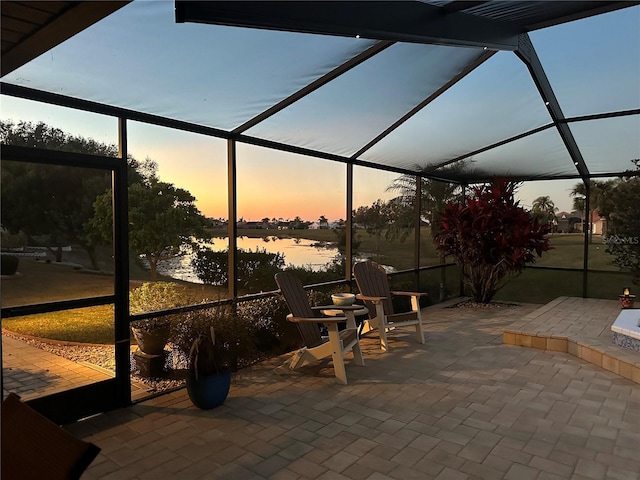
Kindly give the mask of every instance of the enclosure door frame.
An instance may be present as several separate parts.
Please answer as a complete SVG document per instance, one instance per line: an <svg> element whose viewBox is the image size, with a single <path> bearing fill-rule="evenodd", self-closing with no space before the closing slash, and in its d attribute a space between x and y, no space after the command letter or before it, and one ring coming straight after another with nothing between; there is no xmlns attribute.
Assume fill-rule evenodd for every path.
<svg viewBox="0 0 640 480"><path fill-rule="evenodd" d="M130 360L129 307L128 289L129 279L128 248L128 216L127 171L126 154L119 157L107 157L8 145L3 145L1 150L1 161L6 161L96 169L111 172L112 183L113 219L114 290L112 295L108 295L2 308L1 313L2 319L92 306L114 304L114 337L116 370L114 378L33 399L25 402L58 424L66 424L85 417L131 404Z"/></svg>

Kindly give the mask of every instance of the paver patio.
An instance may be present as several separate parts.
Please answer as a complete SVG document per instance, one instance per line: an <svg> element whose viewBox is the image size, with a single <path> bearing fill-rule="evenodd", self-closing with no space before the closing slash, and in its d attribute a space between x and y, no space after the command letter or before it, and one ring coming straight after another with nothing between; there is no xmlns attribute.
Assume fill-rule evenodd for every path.
<svg viewBox="0 0 640 480"><path fill-rule="evenodd" d="M548 350L567 352L577 357L640 384L640 354L629 348L623 348L612 342L611 326L620 312L620 302L616 300L608 300L588 298L560 297L529 314L516 320L506 329L503 337L504 343Z"/></svg>
<svg viewBox="0 0 640 480"><path fill-rule="evenodd" d="M336 385L329 363L287 375L275 374L273 368L283 359L274 359L237 374L225 405L207 412L193 408L184 389L68 426L73 433L97 444L103 450L82 478L91 479L363 479L516 479L640 479L640 388L638 384L567 353L502 344L504 329L538 310L540 305L523 305L519 307L479 310L427 308L427 344L417 344L413 330L392 337L391 351L383 354L375 337L363 338L366 368L347 363L348 386Z"/></svg>
<svg viewBox="0 0 640 480"><path fill-rule="evenodd" d="M54 394L109 379L114 377L114 372L88 362L78 362L67 359L31 345L18 339L2 335L2 367L3 371L2 392L3 399L11 392L17 394L23 401ZM131 378L131 394L133 399L140 399L148 396L149 389L144 383Z"/></svg>
<svg viewBox="0 0 640 480"><path fill-rule="evenodd" d="M71 361L8 336L2 336L3 398L10 392L17 394L24 400L56 393L60 391L79 387L114 377L113 372L91 365Z"/></svg>

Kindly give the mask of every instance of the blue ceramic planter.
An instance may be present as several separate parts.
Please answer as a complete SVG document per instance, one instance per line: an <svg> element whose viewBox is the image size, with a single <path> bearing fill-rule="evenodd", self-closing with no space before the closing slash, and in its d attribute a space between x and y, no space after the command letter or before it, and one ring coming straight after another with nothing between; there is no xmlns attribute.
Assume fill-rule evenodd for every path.
<svg viewBox="0 0 640 480"><path fill-rule="evenodd" d="M187 388L188 394L193 404L199 408L204 409L211 409L222 405L227 397L230 388L231 378L231 372L229 371L223 373L209 376L201 376L196 380L195 375L190 373L187 379Z"/></svg>

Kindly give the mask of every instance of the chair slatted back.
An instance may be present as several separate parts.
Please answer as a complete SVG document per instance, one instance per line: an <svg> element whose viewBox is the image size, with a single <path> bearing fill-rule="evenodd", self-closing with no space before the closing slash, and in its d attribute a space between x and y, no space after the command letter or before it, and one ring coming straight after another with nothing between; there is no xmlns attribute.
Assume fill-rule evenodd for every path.
<svg viewBox="0 0 640 480"><path fill-rule="evenodd" d="M310 306L307 294L304 289L302 282L293 274L286 272L280 272L275 275L275 280L283 295L289 309L294 317L311 318L316 316ZM323 343L318 323L296 323L299 331L307 347L312 348Z"/></svg>
<svg viewBox="0 0 640 480"><path fill-rule="evenodd" d="M379 297L387 297L382 302L385 314L390 315L394 314L391 298L391 292L388 280L387 274L383 267L373 261L357 262L353 268L355 278L360 293L366 296ZM376 309L372 302L364 302L369 310L370 319L376 316Z"/></svg>

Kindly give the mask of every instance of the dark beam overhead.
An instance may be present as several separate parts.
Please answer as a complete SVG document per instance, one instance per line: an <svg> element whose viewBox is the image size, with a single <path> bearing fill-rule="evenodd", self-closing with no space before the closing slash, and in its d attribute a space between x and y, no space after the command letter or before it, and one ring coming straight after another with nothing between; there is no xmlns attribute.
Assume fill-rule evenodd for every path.
<svg viewBox="0 0 640 480"><path fill-rule="evenodd" d="M587 182L590 175L586 164L564 115L535 49L528 34L523 34L520 38L520 47L515 53L526 65L539 92L546 106L575 166L583 180Z"/></svg>
<svg viewBox="0 0 640 480"><path fill-rule="evenodd" d="M488 0L454 0L449 3L443 6L442 9L447 13L451 13L466 10L473 7L477 7L482 5L488 3Z"/></svg>
<svg viewBox="0 0 640 480"><path fill-rule="evenodd" d="M129 3L129 1L98 1L52 2L41 1L25 2L2 1L2 37L1 76L6 75L44 53Z"/></svg>
<svg viewBox="0 0 640 480"><path fill-rule="evenodd" d="M554 17L543 20L530 24L527 30L531 31L577 20L634 6L640 4L640 0L624 0L620 1L610 0L591 0L587 1L583 0L571 0L569 1L559 1L553 2L557 11Z"/></svg>
<svg viewBox="0 0 640 480"><path fill-rule="evenodd" d="M358 36L370 39L419 43L482 47L512 51L517 48L517 36L524 30L509 23L482 18L478 16L457 12L448 13L443 8L418 1L338 1L334 2L316 1L225 1L205 2L176 0L176 21L246 27L352 37Z"/></svg>

